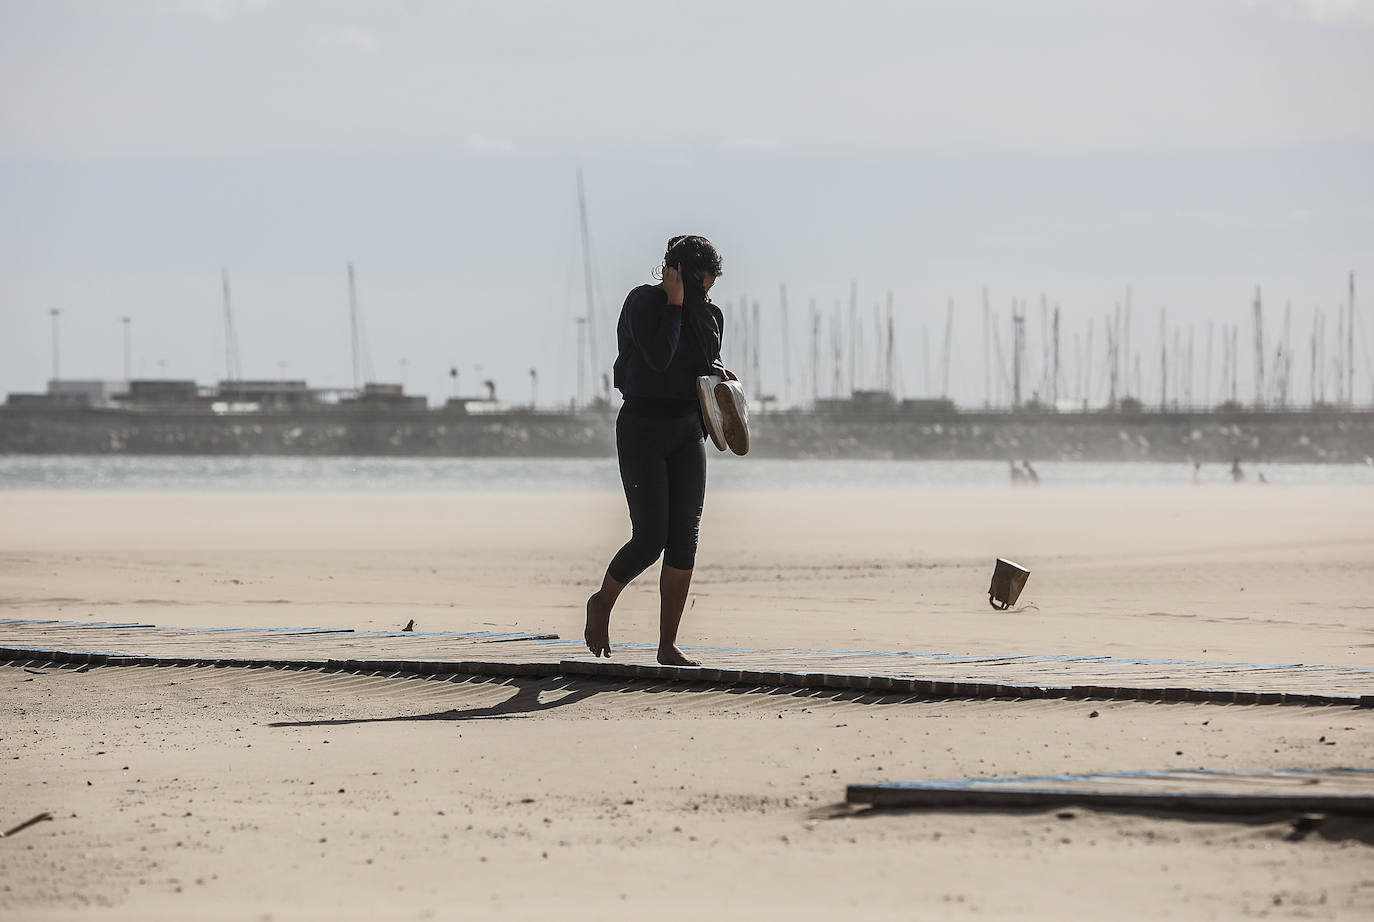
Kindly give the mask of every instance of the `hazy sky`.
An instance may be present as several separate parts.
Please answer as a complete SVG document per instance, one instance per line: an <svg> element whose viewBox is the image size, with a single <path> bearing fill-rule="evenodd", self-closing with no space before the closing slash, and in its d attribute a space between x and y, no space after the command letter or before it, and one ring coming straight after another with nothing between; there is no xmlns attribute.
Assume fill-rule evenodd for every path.
<svg viewBox="0 0 1374 922"><path fill-rule="evenodd" d="M0 391L40 389L51 370L48 308L62 308L63 377L120 377L119 316L133 316L135 375L223 376L219 267L230 267L244 373L346 385L350 378L344 265L355 260L374 374L421 391L442 398L454 363L467 393L489 376L507 398L528 400L528 368L541 370L540 400L566 399L576 384L576 318L582 306L574 170L585 170L596 259L599 360L608 365L615 314L626 290L646 278L670 233L701 232L717 240L727 260L717 299L731 310L744 298L762 302L766 388L782 390L779 283L788 283L794 396L802 392L808 299L828 315L856 279L871 338L871 305L894 290L903 393L915 396L933 376L924 362L923 325L936 363L947 298L955 298L953 392L965 402L983 398L982 284L1003 324L1012 297L1063 305L1066 378L1072 337L1101 320L1131 284L1144 380L1157 365L1158 311L1196 330L1199 376L1207 324L1241 323L1242 381L1250 372L1249 300L1263 284L1271 345L1291 300L1296 352L1307 363L1314 306L1326 309L1332 348L1348 270L1374 282L1374 0L1236 0L750 3L173 0L83 2L0 0ZM1374 348L1374 298L1364 298L1360 352ZM1367 401L1374 381L1362 368L1358 389ZM1032 314L1032 351L1039 355L1038 307Z"/></svg>

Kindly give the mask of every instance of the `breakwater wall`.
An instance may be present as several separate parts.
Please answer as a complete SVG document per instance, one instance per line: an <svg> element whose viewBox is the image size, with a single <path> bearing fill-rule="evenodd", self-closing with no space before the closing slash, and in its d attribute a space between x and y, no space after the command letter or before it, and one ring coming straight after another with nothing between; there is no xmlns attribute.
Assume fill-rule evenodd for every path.
<svg viewBox="0 0 1374 922"><path fill-rule="evenodd" d="M754 454L780 458L861 458L1202 461L1212 463L1239 457L1247 461L1360 463L1374 455L1374 410L1335 412L1127 413L1076 414L984 412L925 417L897 411L757 413L751 421ZM463 415L436 411L267 413L237 415L111 410L0 407L0 454L134 454L521 457L602 457L614 455L614 413L517 413Z"/></svg>

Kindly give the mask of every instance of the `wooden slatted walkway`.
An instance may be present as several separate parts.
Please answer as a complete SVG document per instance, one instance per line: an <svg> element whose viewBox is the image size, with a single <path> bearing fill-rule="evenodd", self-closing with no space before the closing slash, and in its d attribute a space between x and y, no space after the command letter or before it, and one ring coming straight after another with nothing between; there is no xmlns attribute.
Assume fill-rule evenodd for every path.
<svg viewBox="0 0 1374 922"><path fill-rule="evenodd" d="M900 651L757 650L703 647L684 648L708 664L702 668L661 666L655 662L653 645L616 643L614 660L592 660L579 640L564 640L553 634L476 632L370 632L323 628L167 628L144 623L67 622L0 619L0 660L132 665L147 664L261 665L412 674L463 674L509 676L588 676L606 679L712 683L764 687L841 689L942 698L1059 698L1184 701L1224 703L1374 706L1374 667L1343 667L1288 663L1269 664L1091 656L1014 654L999 656Z"/></svg>

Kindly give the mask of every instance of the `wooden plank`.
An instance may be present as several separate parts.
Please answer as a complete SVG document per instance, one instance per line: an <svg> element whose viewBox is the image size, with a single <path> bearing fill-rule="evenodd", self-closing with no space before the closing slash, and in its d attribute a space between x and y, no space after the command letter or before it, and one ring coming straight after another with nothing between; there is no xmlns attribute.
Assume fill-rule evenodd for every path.
<svg viewBox="0 0 1374 922"><path fill-rule="evenodd" d="M1232 815L1251 815L1283 811L1374 816L1374 770L1360 769L1273 772L1166 771L1003 778L970 778L941 781L852 784L846 790L847 803L894 808L938 808L1049 809L1072 806L1191 812Z"/></svg>

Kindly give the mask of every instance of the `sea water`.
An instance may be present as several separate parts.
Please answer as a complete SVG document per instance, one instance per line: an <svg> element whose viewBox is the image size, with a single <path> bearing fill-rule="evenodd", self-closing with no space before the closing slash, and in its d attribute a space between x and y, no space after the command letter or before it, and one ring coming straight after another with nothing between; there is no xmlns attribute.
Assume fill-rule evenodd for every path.
<svg viewBox="0 0 1374 922"><path fill-rule="evenodd" d="M0 455L0 489L220 491L534 491L621 490L615 459L147 456ZM707 473L712 490L876 490L1006 486L1011 482L1007 462L923 460L785 460L719 455L712 451ZM1034 465L1043 487L1193 484L1194 467L1187 463L1125 462L1045 462ZM1261 474L1269 485L1320 484L1374 485L1374 464L1244 464L1244 485L1257 485ZM1203 484L1233 484L1229 464L1203 464L1196 477Z"/></svg>

